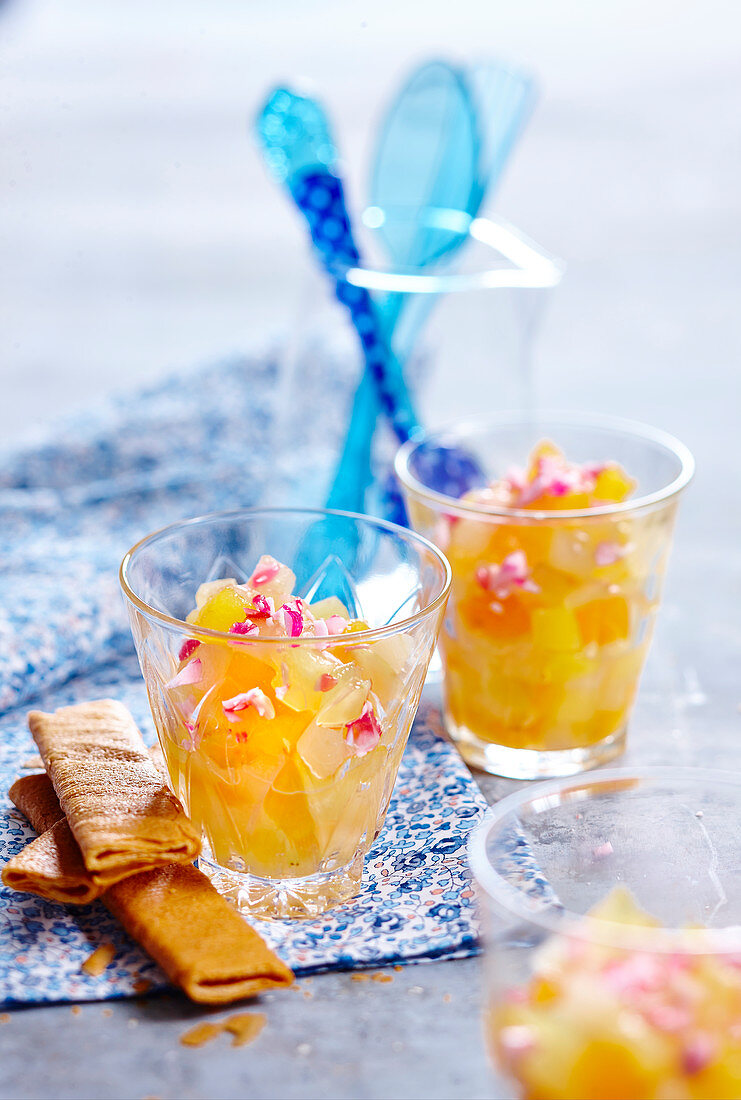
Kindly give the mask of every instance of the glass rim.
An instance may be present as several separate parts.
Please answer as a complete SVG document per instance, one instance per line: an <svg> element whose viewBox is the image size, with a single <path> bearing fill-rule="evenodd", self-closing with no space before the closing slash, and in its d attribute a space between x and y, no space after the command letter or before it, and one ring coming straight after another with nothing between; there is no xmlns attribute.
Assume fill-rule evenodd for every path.
<svg viewBox="0 0 741 1100"><path fill-rule="evenodd" d="M335 277L351 285L379 292L445 294L476 290L517 288L524 289L550 289L560 284L564 269L563 263L506 220L495 216L475 217L463 211L445 207L426 207L421 213L418 207L401 205L384 209L372 205L362 212L361 218L367 229L378 230L388 221L408 219L414 211L416 221L429 227L459 234L487 247L505 258L510 266L484 265L474 272L438 271L417 272L414 268L397 268L334 261L330 268Z"/></svg>
<svg viewBox="0 0 741 1100"><path fill-rule="evenodd" d="M505 518L528 522L583 519L617 515L649 510L676 496L686 488L694 475L695 465L692 453L679 439L665 431L637 421L608 415L544 410L531 413L517 411L501 413L493 417L457 421L433 430L418 431L398 449L394 461L394 471L403 488L423 502L461 518ZM488 430L519 425L541 425L545 433L549 427L588 428L626 435L657 445L671 452L680 462L680 471L669 484L654 492L616 503L574 510L509 508L502 506L467 503L431 489L415 477L410 468L411 456L420 445L449 436L460 444L468 436Z"/></svg>
<svg viewBox="0 0 741 1100"><path fill-rule="evenodd" d="M125 597L145 616L196 638L226 640L240 646L285 645L288 640L292 646L303 645L329 647L348 644L348 636L343 634L327 638L278 636L253 638L195 625L154 608L135 593L129 582L128 571L136 555L141 551L169 534L218 520L271 516L339 517L372 525L425 549L441 565L443 574L441 590L433 600L412 616L385 626L354 632L351 637L352 644L364 644L395 635L418 624L445 604L451 588L452 572L446 556L428 539L409 529L379 518L341 510L327 509L258 506L253 508L218 511L171 523L143 537L126 552L119 568L119 582Z"/></svg>
<svg viewBox="0 0 741 1100"><path fill-rule="evenodd" d="M493 830L529 802L549 799L584 786L614 788L655 780L674 784L696 782L741 790L741 777L718 769L672 766L643 766L631 768L612 768L539 782L507 795L488 809L469 837L467 848L469 866L477 886L500 908L513 917L531 924L550 934L624 950L701 955L741 953L741 925L730 925L724 928L662 927L639 927L596 918L564 908L556 912L532 909L527 895L510 883L495 869L487 853L487 842Z"/></svg>

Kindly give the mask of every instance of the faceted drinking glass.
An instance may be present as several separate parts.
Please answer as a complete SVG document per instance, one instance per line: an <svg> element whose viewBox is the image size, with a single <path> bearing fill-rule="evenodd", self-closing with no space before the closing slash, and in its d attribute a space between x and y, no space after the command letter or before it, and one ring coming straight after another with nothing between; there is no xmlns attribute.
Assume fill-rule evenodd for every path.
<svg viewBox="0 0 741 1100"><path fill-rule="evenodd" d="M578 416L510 414L484 424L467 424L419 437L399 450L396 465L413 527L437 543L449 558L453 573L452 593L441 635L446 725L466 761L494 774L523 779L569 774L608 760L623 751L628 721L650 640L670 546L679 495L692 476L693 461L685 446L663 432L616 419ZM636 494L624 502L574 511L516 509L470 503L445 495L428 483L438 479L453 447L475 459L487 481L502 478L511 467L523 467L532 449L544 439L555 443L573 463L616 461L638 483ZM481 584L482 570L498 566L513 553L523 555L533 579L532 589L501 602Z"/></svg>
<svg viewBox="0 0 741 1100"><path fill-rule="evenodd" d="M203 836L202 866L220 889L252 914L267 918L314 916L352 897L359 888L364 857L381 828L449 594L450 569L443 555L422 537L386 522L345 513L304 510L262 509L218 514L173 525L143 539L125 557L120 571L135 643L172 787ZM354 623L346 633L320 637L251 637L194 626L186 621L202 582L230 578L244 584L263 554L270 554L296 573L295 594L310 604L338 598ZM370 741L349 734L371 702L378 724ZM222 704L257 687L261 704L235 715Z"/></svg>

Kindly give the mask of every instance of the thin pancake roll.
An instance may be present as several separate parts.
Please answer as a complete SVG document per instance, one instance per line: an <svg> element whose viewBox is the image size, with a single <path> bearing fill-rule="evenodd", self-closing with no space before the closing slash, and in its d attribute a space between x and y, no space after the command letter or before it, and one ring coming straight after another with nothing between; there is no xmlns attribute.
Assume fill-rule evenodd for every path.
<svg viewBox="0 0 741 1100"><path fill-rule="evenodd" d="M52 714L30 711L27 721L86 867L95 885L105 887L139 871L175 863L191 863L200 851L200 840L180 804L161 779L128 710L115 700L102 700L61 708Z"/></svg>
<svg viewBox="0 0 741 1100"><path fill-rule="evenodd" d="M166 973L194 1001L206 1004L224 1004L292 983L293 973L212 886L209 880L192 865L172 865L136 874L113 885L100 895L102 902ZM12 859L2 873L5 884L62 900L80 901L78 897L63 898L63 890L71 884L78 890L88 888L96 897L100 892L87 872L47 775L36 775L19 778L10 789L10 797L36 830L48 829L13 859L17 859L45 840L55 852L56 863L47 864L44 880L25 887L9 882L7 876ZM62 826L66 829L72 848L57 843L55 836ZM55 866L60 880L55 883L52 877Z"/></svg>

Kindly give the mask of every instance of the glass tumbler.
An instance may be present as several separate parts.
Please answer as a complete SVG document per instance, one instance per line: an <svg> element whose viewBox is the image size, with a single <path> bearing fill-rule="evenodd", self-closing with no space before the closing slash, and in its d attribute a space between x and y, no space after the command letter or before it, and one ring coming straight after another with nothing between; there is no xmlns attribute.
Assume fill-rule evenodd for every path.
<svg viewBox="0 0 741 1100"><path fill-rule="evenodd" d="M466 761L494 774L525 779L571 774L611 759L624 749L628 721L650 640L672 536L679 495L692 476L693 461L685 446L661 431L616 419L587 416L504 414L484 424L466 424L416 438L401 449L395 461L413 527L437 543L450 558L454 584L441 636L446 724ZM636 495L626 501L577 511L520 509L474 503L443 494L430 486L453 447L473 458L488 482L502 477L513 467L523 467L532 449L545 439L557 445L573 463L617 461L638 484ZM501 600L485 587L487 571L515 553L524 558L533 583Z"/></svg>
<svg viewBox="0 0 741 1100"><path fill-rule="evenodd" d="M466 415L472 390L493 407L528 407L533 400L537 335L550 298L563 273L559 262L517 229L498 218L473 218L460 211L432 207L379 209L367 208L356 227L362 265L333 265L333 275L345 298L356 288L367 290L375 305L380 323L402 366L423 423L443 408L449 417ZM346 307L337 300L333 280L318 272L314 253L296 263L308 266L276 380L273 432L276 459L272 479L265 487L266 502L307 506L327 504L339 454L352 429L355 446L367 438L367 423L353 400L364 369L359 342ZM361 510L389 517L396 514L385 495L397 442L382 416L369 455L376 484ZM418 258L406 265L391 262L389 256L401 253ZM377 413L366 392L360 405L370 410L372 428Z"/></svg>
<svg viewBox="0 0 741 1100"><path fill-rule="evenodd" d="M266 918L313 917L353 897L359 888L364 857L381 829L448 596L451 574L445 557L424 538L386 522L345 513L304 510L258 509L212 515L173 525L142 539L123 559L121 577L135 643L172 788L203 835L201 865L222 892L255 916ZM262 554L270 554L296 573L295 593L313 607L325 600L323 615L344 614L351 622L344 633L326 636L254 637L199 627L186 621L201 583L227 578L246 583ZM236 712L230 703L251 690L258 702Z"/></svg>
<svg viewBox="0 0 741 1100"><path fill-rule="evenodd" d="M485 1036L494 1064L507 1080L502 1093L534 1100L695 1100L741 1097L741 784L737 776L708 770L668 768L614 769L530 786L498 802L472 834L468 851L485 928Z"/></svg>

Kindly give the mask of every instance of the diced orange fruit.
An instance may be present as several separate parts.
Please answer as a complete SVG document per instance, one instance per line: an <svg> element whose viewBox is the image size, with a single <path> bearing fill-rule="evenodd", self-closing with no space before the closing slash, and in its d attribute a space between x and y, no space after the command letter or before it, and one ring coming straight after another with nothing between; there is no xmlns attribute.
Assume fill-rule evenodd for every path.
<svg viewBox="0 0 741 1100"><path fill-rule="evenodd" d="M588 646L591 642L603 647L616 641L627 639L630 633L630 607L625 597L620 595L614 595L592 600L576 608L574 612L580 633L582 646Z"/></svg>
<svg viewBox="0 0 741 1100"><path fill-rule="evenodd" d="M605 1039L590 1041L575 1062L567 1083L568 1095L593 1100L652 1100L656 1095L656 1080L654 1074L643 1066L637 1054L623 1044Z"/></svg>
<svg viewBox="0 0 741 1100"><path fill-rule="evenodd" d="M500 641L515 639L527 633L530 628L530 616L522 601L514 597L498 600L491 593L484 596L476 596L460 602L457 609L462 621L463 629L482 632L489 638Z"/></svg>

